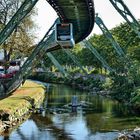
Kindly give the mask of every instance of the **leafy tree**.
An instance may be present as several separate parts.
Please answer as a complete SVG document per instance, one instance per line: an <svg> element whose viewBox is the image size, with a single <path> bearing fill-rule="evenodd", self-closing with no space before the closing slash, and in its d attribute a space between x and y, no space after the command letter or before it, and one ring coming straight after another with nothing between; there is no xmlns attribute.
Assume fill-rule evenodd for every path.
<svg viewBox="0 0 140 140"><path fill-rule="evenodd" d="M115 38L120 45L120 47L121 45L123 49L127 56L128 56L133 60L135 61L136 60L140 62L140 56L139 58L140 50L140 40L136 33L133 31L127 23L121 23L120 25L116 27L111 30Z"/></svg>
<svg viewBox="0 0 140 140"><path fill-rule="evenodd" d="M94 34L90 39L90 40L94 45L100 54L104 57L111 67L113 67L116 71L116 73L110 73L110 78L112 79L113 83L111 87L111 89L113 92L112 96L117 99L122 101L124 100L128 102L131 100L131 93L136 89L134 88L140 86L139 70L140 60L140 40L133 30L131 29L127 23L121 23L120 25L110 30L110 31L115 39L117 41L124 51L127 57L129 58L127 62L120 59L113 48L111 43L107 40L105 36L101 35L98 35Z"/></svg>
<svg viewBox="0 0 140 140"><path fill-rule="evenodd" d="M35 24L32 19L32 17L35 13L35 10L31 10L33 11L27 15L25 19L21 21L20 25L16 28L8 39L0 46L4 51L4 59L6 62L6 63L14 57L14 58L18 57L22 55L28 55L28 53L32 53L31 52L34 47L33 44L35 36L32 33L33 30L35 26ZM2 29L8 22L12 17L18 9L22 3L24 1L18 0L1 0L0 5L0 27L1 31Z"/></svg>

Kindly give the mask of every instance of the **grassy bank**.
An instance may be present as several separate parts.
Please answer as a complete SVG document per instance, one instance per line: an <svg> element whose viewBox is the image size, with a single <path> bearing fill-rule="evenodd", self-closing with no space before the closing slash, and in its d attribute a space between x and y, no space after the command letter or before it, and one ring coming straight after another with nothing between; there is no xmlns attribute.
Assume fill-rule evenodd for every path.
<svg viewBox="0 0 140 140"><path fill-rule="evenodd" d="M28 80L27 80L22 87L21 87L14 92L13 93L12 95L4 99L0 100L0 119L1 123L9 121L9 125L12 125L12 122L14 122L18 121L26 114L32 109L38 107L42 102L44 98L45 88L43 85L35 83L35 82ZM3 127L3 124L1 124L1 127Z"/></svg>

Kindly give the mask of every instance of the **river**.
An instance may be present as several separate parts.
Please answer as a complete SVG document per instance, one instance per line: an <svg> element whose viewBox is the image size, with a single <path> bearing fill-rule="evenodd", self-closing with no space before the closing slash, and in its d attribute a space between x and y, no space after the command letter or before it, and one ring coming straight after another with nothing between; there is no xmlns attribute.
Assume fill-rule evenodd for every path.
<svg viewBox="0 0 140 140"><path fill-rule="evenodd" d="M15 128L12 132L8 133L4 136L0 136L0 140L113 140L117 138L119 132L126 129L133 129L138 126L140 126L140 118L135 114L124 106L116 101L110 100L98 95L94 95L85 91L81 91L77 90L65 85L47 84L48 87L46 92L46 96L44 101L42 105L42 110L40 114L33 114L25 121L20 125ZM72 107L68 105L71 101L72 97L76 97L78 101L79 107L72 109Z"/></svg>

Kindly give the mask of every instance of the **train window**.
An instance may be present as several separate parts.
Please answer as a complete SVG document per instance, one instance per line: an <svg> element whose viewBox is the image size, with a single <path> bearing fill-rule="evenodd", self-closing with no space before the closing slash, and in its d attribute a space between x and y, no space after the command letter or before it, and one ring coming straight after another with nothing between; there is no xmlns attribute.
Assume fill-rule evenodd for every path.
<svg viewBox="0 0 140 140"><path fill-rule="evenodd" d="M57 24L57 40L59 41L63 40L61 41L66 40L70 40L70 24L62 25L64 24Z"/></svg>
<svg viewBox="0 0 140 140"><path fill-rule="evenodd" d="M73 27L71 23L66 23L68 24L56 24L56 33L55 38L56 36L56 41L62 46L72 46L70 47L74 46L73 31Z"/></svg>

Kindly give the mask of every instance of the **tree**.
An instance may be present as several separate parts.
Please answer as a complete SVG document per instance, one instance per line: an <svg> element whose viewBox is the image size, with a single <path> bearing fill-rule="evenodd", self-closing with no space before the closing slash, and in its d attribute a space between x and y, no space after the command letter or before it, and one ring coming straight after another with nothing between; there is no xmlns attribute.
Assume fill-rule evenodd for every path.
<svg viewBox="0 0 140 140"><path fill-rule="evenodd" d="M120 25L112 29L111 31L113 35L117 41L123 49L127 56L128 55L131 59L136 60L140 62L140 58L138 54L140 54L140 48L139 50L140 44L140 40L136 33L135 33L127 23L121 23Z"/></svg>
<svg viewBox="0 0 140 140"><path fill-rule="evenodd" d="M32 53L31 52L34 47L33 46L34 39L35 37L32 32L35 27L35 25L32 19L32 15L36 14L35 13L35 10L32 10L21 22L19 26L15 29L9 38L4 42L2 46L0 46L4 51L4 60L6 64L8 62L13 58L21 57L21 55L28 55L28 53ZM1 31L2 29L8 22L16 12L22 3L24 1L18 0L1 0L0 3L0 27Z"/></svg>

